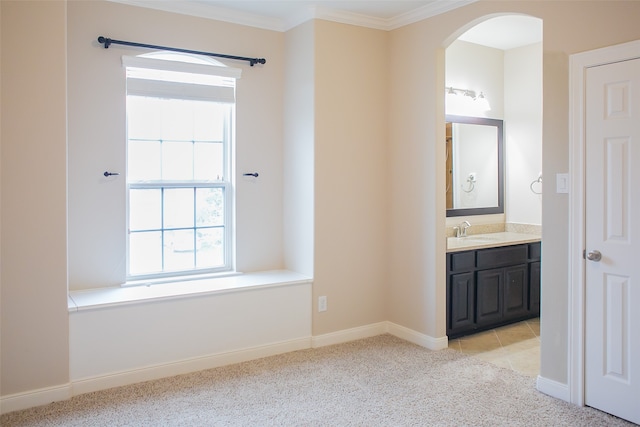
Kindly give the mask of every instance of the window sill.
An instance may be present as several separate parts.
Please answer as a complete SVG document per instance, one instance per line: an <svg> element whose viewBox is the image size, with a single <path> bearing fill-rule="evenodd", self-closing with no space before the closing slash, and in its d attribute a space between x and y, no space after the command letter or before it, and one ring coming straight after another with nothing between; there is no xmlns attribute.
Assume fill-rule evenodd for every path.
<svg viewBox="0 0 640 427"><path fill-rule="evenodd" d="M241 274L233 276L195 280L185 280L153 285L105 288L69 292L68 307L69 312L73 312L148 302L192 297L206 295L242 291L259 288L287 286L312 283L312 278L287 270L270 271Z"/></svg>

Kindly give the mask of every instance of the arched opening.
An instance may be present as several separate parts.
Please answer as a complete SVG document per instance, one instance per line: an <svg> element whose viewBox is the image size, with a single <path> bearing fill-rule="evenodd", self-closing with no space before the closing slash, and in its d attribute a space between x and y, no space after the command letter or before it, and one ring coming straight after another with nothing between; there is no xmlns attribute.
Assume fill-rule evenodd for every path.
<svg viewBox="0 0 640 427"><path fill-rule="evenodd" d="M484 243L479 237L493 234L501 246L512 233L540 237L542 222L542 20L526 15L494 15L469 23L448 40L445 53L445 113L447 117L446 160L446 204L447 256L459 249L461 229L469 236L468 249L476 248L487 249L493 245L489 237ZM509 277L506 272L494 282L495 290L490 296L496 304L492 309L497 313L495 323L487 323L481 318L482 281L478 265L466 273L469 303L474 305L466 312L470 326L456 330L452 294L456 292L453 282L453 271L447 267L447 335L457 337L450 340L450 347L475 354L480 347L491 351L484 356L499 365L510 367L534 377L539 374L539 258L532 264L532 254L527 253L521 272L521 293L527 308L514 315L506 316L507 306L515 300L507 294ZM489 148L469 149L479 143L479 136L461 143L466 128L459 127L452 116L479 121L498 120L504 129L501 152ZM495 189L495 197L488 200L481 198L483 187L488 185ZM509 356L514 354L506 347L516 343L520 348L517 359ZM495 171L499 162L503 165L502 179ZM464 152L471 153L472 159L464 160ZM502 180L503 189L499 190L498 179ZM525 248L532 252L534 246ZM513 326L503 326L513 321Z"/></svg>

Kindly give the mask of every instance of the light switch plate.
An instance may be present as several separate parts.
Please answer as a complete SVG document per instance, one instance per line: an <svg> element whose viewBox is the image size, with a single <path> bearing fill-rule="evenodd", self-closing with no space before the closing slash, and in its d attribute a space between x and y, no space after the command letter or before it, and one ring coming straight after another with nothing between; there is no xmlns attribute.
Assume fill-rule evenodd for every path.
<svg viewBox="0 0 640 427"><path fill-rule="evenodd" d="M559 173L557 174L556 175L556 192L559 193L569 193L569 174L567 173Z"/></svg>

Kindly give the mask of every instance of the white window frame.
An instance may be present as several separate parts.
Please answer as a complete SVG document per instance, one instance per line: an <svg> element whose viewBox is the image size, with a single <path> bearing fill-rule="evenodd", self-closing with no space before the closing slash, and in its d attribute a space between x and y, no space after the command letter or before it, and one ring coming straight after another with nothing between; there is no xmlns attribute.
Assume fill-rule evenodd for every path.
<svg viewBox="0 0 640 427"><path fill-rule="evenodd" d="M235 169L234 165L235 127L235 84L225 85L199 84L147 79L136 77L127 77L127 95L186 100L198 100L231 104L231 112L227 122L228 127L225 131L223 150L224 162L222 180L210 181L174 181L164 180L160 181L130 182L126 176L126 264L127 284L134 285L142 281L146 283L167 281L174 278L184 280L193 277L204 277L235 271ZM224 266L208 268L130 275L129 215L130 203L129 198L131 189L196 188L208 188L222 188L224 193ZM187 59L194 59L196 63L153 58L159 54L148 54L134 57L122 56L123 67L137 69L154 70L209 76L237 80L241 75L241 70L224 66L213 59L190 54L178 55ZM128 147L129 137L127 133L126 139Z"/></svg>

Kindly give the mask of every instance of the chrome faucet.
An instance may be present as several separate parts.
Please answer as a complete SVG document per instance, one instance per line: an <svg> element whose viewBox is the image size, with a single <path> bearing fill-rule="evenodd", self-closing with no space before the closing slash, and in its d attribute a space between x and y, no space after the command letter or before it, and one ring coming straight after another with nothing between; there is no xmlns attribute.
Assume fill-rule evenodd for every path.
<svg viewBox="0 0 640 427"><path fill-rule="evenodd" d="M471 225L469 221L464 221L459 225L454 227L455 237L467 237L467 230Z"/></svg>

